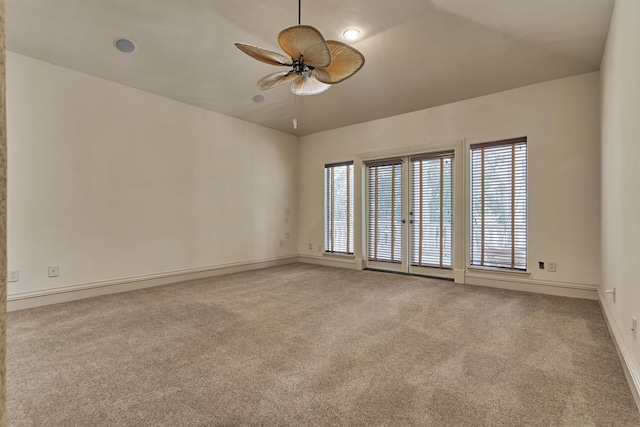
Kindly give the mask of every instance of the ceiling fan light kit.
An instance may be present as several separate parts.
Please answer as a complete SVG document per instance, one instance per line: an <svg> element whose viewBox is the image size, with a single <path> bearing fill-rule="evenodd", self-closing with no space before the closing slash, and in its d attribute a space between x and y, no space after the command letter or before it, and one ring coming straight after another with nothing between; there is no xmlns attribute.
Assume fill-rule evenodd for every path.
<svg viewBox="0 0 640 427"><path fill-rule="evenodd" d="M277 72L266 75L257 82L256 88L261 91L269 89L283 84L290 83L292 92L296 95L313 95L325 92L334 84L340 83L353 75L363 67L365 61L364 56L356 49L342 42L331 40L325 40L321 33L316 28L306 25L298 25L282 30L278 36L278 44L289 57L255 46L242 43L234 43L240 50L257 60L271 65L291 67L288 71Z"/></svg>

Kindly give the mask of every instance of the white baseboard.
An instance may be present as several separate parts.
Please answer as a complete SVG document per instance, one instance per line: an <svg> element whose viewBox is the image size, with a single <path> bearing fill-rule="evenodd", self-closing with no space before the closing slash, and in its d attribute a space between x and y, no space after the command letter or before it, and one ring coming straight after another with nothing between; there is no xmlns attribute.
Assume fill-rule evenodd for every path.
<svg viewBox="0 0 640 427"><path fill-rule="evenodd" d="M455 269L453 270L454 276L454 282L457 283L464 283L465 274L465 270L461 269Z"/></svg>
<svg viewBox="0 0 640 427"><path fill-rule="evenodd" d="M597 285L576 284L574 283L543 281L534 279L495 275L479 273L471 273L467 272L465 275L465 284L475 285L535 293L559 296L594 300L598 300Z"/></svg>
<svg viewBox="0 0 640 427"><path fill-rule="evenodd" d="M97 296L116 293L186 281L235 273L288 264L298 262L298 255L259 260L210 266L194 269L176 271L98 282L78 284L34 291L30 291L8 294L7 299L7 311L13 311L47 305L65 302Z"/></svg>
<svg viewBox="0 0 640 427"><path fill-rule="evenodd" d="M594 300L598 300L597 285L591 285L561 282L554 282L518 277L514 275L504 275L479 272L469 272L457 269L453 271L454 277L454 282L467 284L543 294ZM351 257L316 255L299 255L298 262L334 267L354 269L362 269L362 261Z"/></svg>
<svg viewBox="0 0 640 427"><path fill-rule="evenodd" d="M353 269L358 269L356 260L352 257L331 256L315 255L298 255L298 262L333 267Z"/></svg>
<svg viewBox="0 0 640 427"><path fill-rule="evenodd" d="M299 262L341 268L362 269L362 262L352 257L313 255L293 255L284 257L210 266L196 269L184 270L98 282L78 284L41 290L12 293L7 296L7 310L12 311L109 294L163 285L185 281L246 271ZM598 296L596 286L554 282L545 282L537 280L495 276L479 273L465 273L463 282L468 284L539 293L597 300ZM465 270L455 270L456 282L462 282L461 277Z"/></svg>
<svg viewBox="0 0 640 427"><path fill-rule="evenodd" d="M631 352L626 345L623 339L623 335L621 330L617 324L614 317L607 304L605 305L606 297L599 288L598 292L599 302L601 307L615 347L619 357L626 377L636 404L640 411L640 367L636 363Z"/></svg>

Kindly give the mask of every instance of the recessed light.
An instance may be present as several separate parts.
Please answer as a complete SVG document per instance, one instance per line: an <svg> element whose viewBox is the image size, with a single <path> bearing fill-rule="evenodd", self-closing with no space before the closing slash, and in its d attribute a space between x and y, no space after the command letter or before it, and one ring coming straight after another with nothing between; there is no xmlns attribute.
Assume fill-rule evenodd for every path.
<svg viewBox="0 0 640 427"><path fill-rule="evenodd" d="M358 38L359 37L361 33L359 30L355 29L349 29L345 31L344 31L343 35L346 39L350 40L354 40Z"/></svg>
<svg viewBox="0 0 640 427"><path fill-rule="evenodd" d="M253 99L254 102L259 103L265 100L265 96L261 94L258 94L254 96Z"/></svg>
<svg viewBox="0 0 640 427"><path fill-rule="evenodd" d="M119 38L114 41L114 46L120 51L126 53L131 53L135 51L136 50L136 46L134 42L128 39L124 38Z"/></svg>

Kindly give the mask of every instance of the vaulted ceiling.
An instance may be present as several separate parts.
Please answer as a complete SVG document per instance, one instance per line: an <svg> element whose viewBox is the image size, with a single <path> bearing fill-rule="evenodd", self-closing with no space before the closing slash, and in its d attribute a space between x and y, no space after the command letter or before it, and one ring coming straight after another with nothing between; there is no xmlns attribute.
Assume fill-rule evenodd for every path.
<svg viewBox="0 0 640 427"><path fill-rule="evenodd" d="M301 22L316 27L328 39L345 41L341 35L347 28L358 28L363 33L359 40L349 43L364 54L367 63L357 74L320 95L295 97L287 85L263 92L264 102L254 103L256 81L264 75L281 69L254 60L237 49L233 42L244 42L282 53L276 40L279 30L298 24L298 2L292 0L7 0L7 48L11 51L288 133L303 135L418 110L549 80L598 70L605 43L614 0L301 0ZM126 54L114 49L114 39L127 37L137 44L136 52ZM299 124L297 131L291 124L295 116Z"/></svg>

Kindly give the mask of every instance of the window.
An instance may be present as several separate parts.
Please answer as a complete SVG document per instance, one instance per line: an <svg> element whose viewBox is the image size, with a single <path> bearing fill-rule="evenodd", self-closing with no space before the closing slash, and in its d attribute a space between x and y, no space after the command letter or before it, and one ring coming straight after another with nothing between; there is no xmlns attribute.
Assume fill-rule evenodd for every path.
<svg viewBox="0 0 640 427"><path fill-rule="evenodd" d="M412 201L410 214L411 228L411 266L446 268L452 268L452 244L453 222L452 214L453 152L426 155L411 158L412 173L411 188Z"/></svg>
<svg viewBox="0 0 640 427"><path fill-rule="evenodd" d="M353 254L354 250L354 169L353 162L345 162L325 165L325 251L331 253Z"/></svg>
<svg viewBox="0 0 640 427"><path fill-rule="evenodd" d="M471 145L471 265L503 268L515 270L526 270L527 264L527 141L526 137L511 140Z"/></svg>

